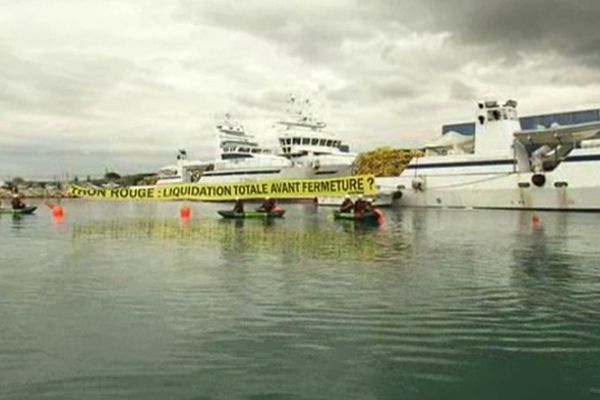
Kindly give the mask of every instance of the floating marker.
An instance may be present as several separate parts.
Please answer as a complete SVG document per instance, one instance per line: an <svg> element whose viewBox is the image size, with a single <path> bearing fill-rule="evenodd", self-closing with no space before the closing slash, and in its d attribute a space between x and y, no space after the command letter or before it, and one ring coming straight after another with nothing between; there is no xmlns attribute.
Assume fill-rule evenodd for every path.
<svg viewBox="0 0 600 400"><path fill-rule="evenodd" d="M383 212L379 209L378 210L377 208L373 210L374 215L375 213L377 223L378 225L382 225L384 222L384 216Z"/></svg>
<svg viewBox="0 0 600 400"><path fill-rule="evenodd" d="M187 220L189 219L191 215L191 211L189 207L185 206L183 206L180 210L180 218L183 220Z"/></svg>

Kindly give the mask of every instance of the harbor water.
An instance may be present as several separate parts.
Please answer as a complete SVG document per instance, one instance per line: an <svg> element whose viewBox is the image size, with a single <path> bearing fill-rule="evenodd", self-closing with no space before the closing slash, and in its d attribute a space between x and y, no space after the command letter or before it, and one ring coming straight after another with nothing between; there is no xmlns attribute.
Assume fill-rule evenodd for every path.
<svg viewBox="0 0 600 400"><path fill-rule="evenodd" d="M65 201L65 218L55 222L43 206L32 216L0 215L0 399L509 399L581 399L600 397L600 214L539 213L540 223L532 223L532 213L507 211L385 209L385 224L379 228L331 220L331 209L309 205L288 205L284 220L222 221L215 211L224 205L191 203L192 219L184 224L177 216L182 203Z"/></svg>

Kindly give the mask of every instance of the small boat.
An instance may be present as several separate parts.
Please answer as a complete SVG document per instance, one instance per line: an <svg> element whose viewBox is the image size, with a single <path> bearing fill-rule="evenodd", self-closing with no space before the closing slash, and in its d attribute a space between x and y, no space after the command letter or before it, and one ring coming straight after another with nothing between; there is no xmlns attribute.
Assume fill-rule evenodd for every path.
<svg viewBox="0 0 600 400"><path fill-rule="evenodd" d="M20 209L6 208L0 208L0 214L7 214L20 215L33 214L37 208L36 206L29 206Z"/></svg>
<svg viewBox="0 0 600 400"><path fill-rule="evenodd" d="M285 214L285 210L281 209L276 209L270 212L258 211L247 211L240 213L235 212L227 210L228 211L217 211L223 218L232 219L260 218L281 218Z"/></svg>
<svg viewBox="0 0 600 400"><path fill-rule="evenodd" d="M392 207L394 198L394 193L390 190L384 191L378 188L377 194L373 196L373 207ZM325 196L321 197L318 197L318 206L330 206L339 207L342 202L345 198L338 196ZM357 199L357 196L351 196L351 199L354 203Z"/></svg>
<svg viewBox="0 0 600 400"><path fill-rule="evenodd" d="M362 214L358 215L353 212L346 212L334 211L333 214L335 220L343 220L380 225L383 223L383 215L382 211L378 209L374 209L374 210L370 212L366 212Z"/></svg>

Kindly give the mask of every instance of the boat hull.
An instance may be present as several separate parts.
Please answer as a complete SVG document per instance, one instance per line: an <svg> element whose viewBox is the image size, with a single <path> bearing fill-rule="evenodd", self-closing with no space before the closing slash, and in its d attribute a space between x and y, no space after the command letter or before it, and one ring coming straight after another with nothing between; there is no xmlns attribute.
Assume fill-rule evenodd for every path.
<svg viewBox="0 0 600 400"><path fill-rule="evenodd" d="M253 211L249 211L241 213L237 213L232 211L218 211L219 215L220 215L224 218L229 219L261 219L282 218L285 213L285 210L278 209L280 210L275 210L269 213L265 212Z"/></svg>
<svg viewBox="0 0 600 400"><path fill-rule="evenodd" d="M375 211L363 213L362 215L357 215L352 212L346 212L334 211L333 214L335 220L340 220L379 225L382 220L382 213L378 210L373 210Z"/></svg>
<svg viewBox="0 0 600 400"><path fill-rule="evenodd" d="M515 172L513 166L472 168L467 171L458 169L443 171L441 168L435 171L406 170L400 177L380 179L376 184L394 188L400 192L402 196L394 203L400 206L415 207L505 209L572 211L600 211L600 151L596 150L595 154L578 155L568 158L552 171L544 173L544 183L536 186L533 172L521 173Z"/></svg>
<svg viewBox="0 0 600 400"><path fill-rule="evenodd" d="M33 214L36 211L37 207L35 206L30 206L20 209L4 208L0 208L0 214L25 215Z"/></svg>
<svg viewBox="0 0 600 400"><path fill-rule="evenodd" d="M307 166L301 166L274 168L259 168L234 170L236 169L213 171L203 174L197 183L208 184L217 184L238 183L282 179L286 180L291 179L322 179L348 176L352 174L352 169L351 165L328 165L317 169Z"/></svg>
<svg viewBox="0 0 600 400"><path fill-rule="evenodd" d="M393 203L393 195L390 193L377 193L373 198L373 206L378 207L390 207ZM343 201L345 197L333 196L328 196L326 197L319 197L317 198L319 206L330 206L339 207ZM355 197L351 197L352 201L356 201L357 196L353 196Z"/></svg>

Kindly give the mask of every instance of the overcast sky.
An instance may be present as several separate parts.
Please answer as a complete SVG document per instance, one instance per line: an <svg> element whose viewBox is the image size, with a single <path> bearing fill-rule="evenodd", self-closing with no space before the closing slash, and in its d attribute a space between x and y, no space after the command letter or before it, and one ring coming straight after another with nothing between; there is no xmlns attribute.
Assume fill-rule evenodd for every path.
<svg viewBox="0 0 600 400"><path fill-rule="evenodd" d="M0 0L0 179L18 175L34 177L59 175L65 172L98 175L107 167L121 172L152 171L174 159L176 149L184 147L193 158L212 157L215 118L228 111L237 116L252 133L265 140L274 139L270 129L285 109L285 99L292 93L312 96L329 128L359 151L383 145L412 148L440 134L442 123L473 120L475 101L480 98L518 99L520 115L600 107L600 0L513 0L391 0L261 1L73 0Z"/></svg>

